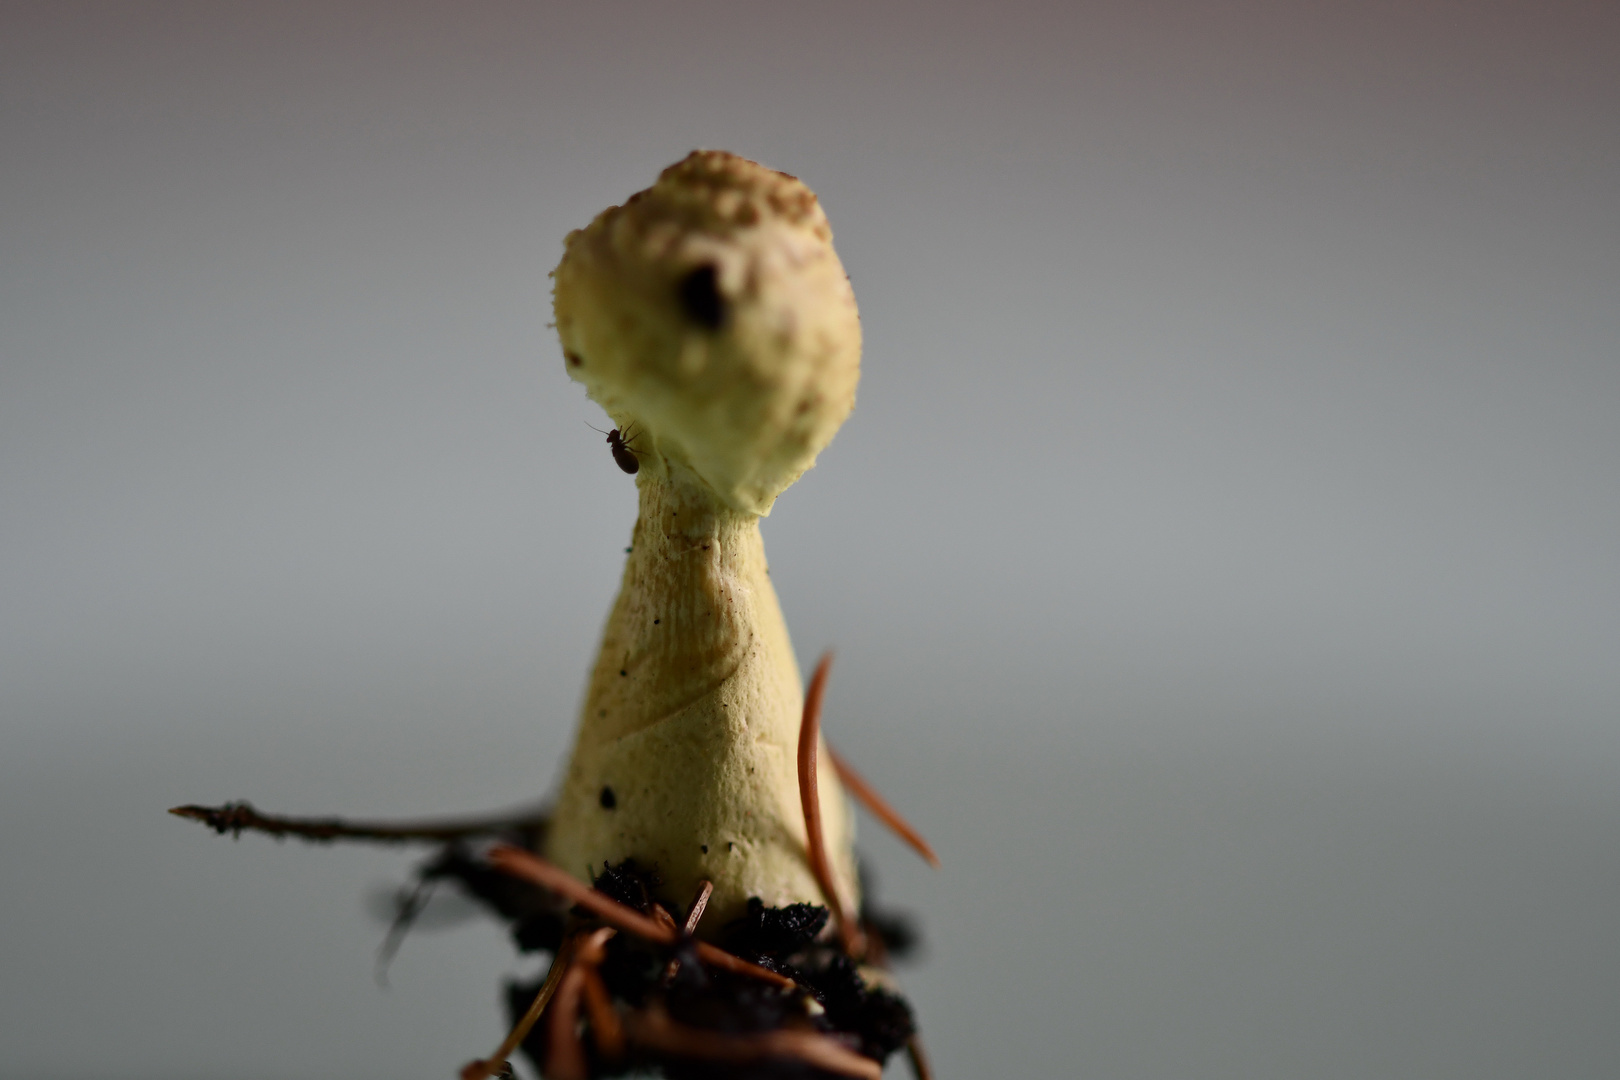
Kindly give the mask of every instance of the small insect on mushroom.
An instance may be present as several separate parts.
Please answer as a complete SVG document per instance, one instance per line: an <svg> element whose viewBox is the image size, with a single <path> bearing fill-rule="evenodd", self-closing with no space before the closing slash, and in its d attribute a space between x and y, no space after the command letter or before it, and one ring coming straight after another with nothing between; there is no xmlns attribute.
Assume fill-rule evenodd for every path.
<svg viewBox="0 0 1620 1080"><path fill-rule="evenodd" d="M618 427L609 432L604 432L587 423L589 428L605 435L615 462L622 471L632 475L638 472L640 466L638 453L629 445L638 435L627 430L623 435Z"/></svg>

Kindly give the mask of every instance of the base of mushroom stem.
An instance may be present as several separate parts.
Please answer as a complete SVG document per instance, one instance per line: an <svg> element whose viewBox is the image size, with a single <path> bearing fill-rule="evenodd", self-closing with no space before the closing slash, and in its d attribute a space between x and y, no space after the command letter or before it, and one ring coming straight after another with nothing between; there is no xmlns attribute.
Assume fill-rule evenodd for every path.
<svg viewBox="0 0 1620 1080"><path fill-rule="evenodd" d="M870 1076L916 1035L913 1013L885 966L915 948L916 938L907 919L866 906L859 917L867 954L858 959L847 954L828 930L829 910L808 903L770 909L755 897L745 916L723 927L716 942L727 951L794 980L791 989L705 966L687 938L666 946L621 933L609 938L591 964L596 1001L552 1000L547 1009L571 1011L562 1023L543 1017L520 1044L524 1054L542 1075L596 1078L653 1072L673 1079L777 1080L863 1076L862 1060L870 1063ZM519 950L558 953L599 925L537 886L496 874L462 845L450 845L419 871L422 881L452 880L508 927ZM660 897L657 873L629 861L603 868L594 889L639 912L685 926L688 914ZM528 1012L543 981L507 984L505 996L511 1024Z"/></svg>

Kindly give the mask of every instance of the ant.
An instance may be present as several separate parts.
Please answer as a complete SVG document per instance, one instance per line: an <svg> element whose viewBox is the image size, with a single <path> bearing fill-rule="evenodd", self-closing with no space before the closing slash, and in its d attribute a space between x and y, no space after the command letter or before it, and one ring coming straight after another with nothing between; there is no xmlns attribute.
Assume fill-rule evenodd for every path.
<svg viewBox="0 0 1620 1080"><path fill-rule="evenodd" d="M638 454L629 445L637 437L636 433L631 433L627 427L624 434L617 428L608 433L587 424L589 428L605 435L615 462L622 471L628 474L634 474L638 472L640 464Z"/></svg>

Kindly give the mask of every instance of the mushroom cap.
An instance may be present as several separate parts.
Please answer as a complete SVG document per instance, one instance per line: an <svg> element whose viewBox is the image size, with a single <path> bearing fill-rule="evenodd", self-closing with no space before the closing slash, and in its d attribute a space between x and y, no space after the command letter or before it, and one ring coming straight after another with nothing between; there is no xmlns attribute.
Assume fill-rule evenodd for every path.
<svg viewBox="0 0 1620 1080"><path fill-rule="evenodd" d="M685 467L727 505L739 511L765 515L777 496L811 466L853 408L862 345L858 311L847 275L832 246L831 230L815 196L800 180L729 153L698 150L662 172L656 183L567 237L564 256L553 274L556 323L568 371L625 431L635 426L635 450L657 470Z"/></svg>

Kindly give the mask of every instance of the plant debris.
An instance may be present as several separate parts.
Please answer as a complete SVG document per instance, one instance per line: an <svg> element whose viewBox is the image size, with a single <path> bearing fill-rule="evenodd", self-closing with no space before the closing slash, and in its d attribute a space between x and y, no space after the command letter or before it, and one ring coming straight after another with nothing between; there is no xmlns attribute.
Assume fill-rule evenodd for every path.
<svg viewBox="0 0 1620 1080"><path fill-rule="evenodd" d="M849 1076L880 1080L883 1061L903 1047L919 1080L932 1077L909 1004L893 988L882 967L913 949L917 936L906 918L877 910L867 888L861 910L851 918L834 892L821 835L816 779L819 708L831 656L819 663L806 696L799 743L801 794L808 836L807 853L832 907L798 903L774 909L752 896L743 915L720 929L717 945L693 937L713 888L705 881L684 912L663 895L658 870L630 859L604 865L590 888L538 856L548 822L535 810L496 817L416 824L352 823L334 818L289 818L262 814L246 802L174 808L170 813L200 821L221 835L251 831L321 843L343 840L441 845L399 895L395 918L379 951L379 978L438 883L451 882L506 926L519 952L550 952L553 960L544 980L505 986L511 1032L491 1058L473 1060L462 1071L462 1080L511 1076L509 1056L519 1048L548 1080L593 1080L655 1069L671 1080L826 1080ZM841 758L831 761L856 795L935 866L932 849Z"/></svg>
<svg viewBox="0 0 1620 1080"><path fill-rule="evenodd" d="M786 986L714 967L687 933L657 941L630 932L613 935L579 979L589 1005L591 980L599 980L612 1010L586 1007L563 1024L535 1024L520 1041L523 1052L548 1076L612 1077L656 1067L672 1080L803 1080L880 1074L882 1062L916 1035L911 1009L901 996L868 980L859 964L823 933L830 919L827 908L803 903L772 909L754 897L745 916L721 929L720 940L728 952L790 978ZM629 860L603 868L594 889L660 925L679 923L678 914L657 898L657 875ZM522 1018L542 986L538 983L511 983L505 997L514 1025ZM578 907L569 940L589 932L594 920ZM666 977L672 962L677 963L673 980Z"/></svg>
<svg viewBox="0 0 1620 1080"><path fill-rule="evenodd" d="M549 818L545 811L533 809L491 817L415 823L372 823L350 822L337 818L300 818L262 814L244 800L213 807L186 805L171 808L168 813L201 822L222 836L227 833L238 839L243 832L258 832L280 839L290 836L313 842L359 840L390 844L453 841L479 837L508 836L519 837L526 846L539 847Z"/></svg>
<svg viewBox="0 0 1620 1080"><path fill-rule="evenodd" d="M559 891L508 871L513 863L545 863L534 855L544 837L545 817L532 811L453 823L361 824L334 818L292 818L262 814L244 801L216 807L186 806L171 811L225 834L256 832L317 842L438 843L437 851L417 868L411 885L401 890L396 918L380 950L383 964L399 946L432 889L448 881L508 929L518 951L552 953L551 972L545 980L508 982L504 995L513 1033L493 1057L468 1063L464 1080L512 1076L507 1058L519 1049L547 1078L589 1080L653 1071L673 1080L829 1080L854 1076L879 1077L882 1063L897 1050L906 1049L916 1069L915 1026L910 1006L828 934L831 914L826 907L802 903L773 908L752 897L744 915L719 929L716 946L692 938L709 892L701 888L684 911L663 894L657 870L629 860L604 866L589 889L557 870ZM870 894L856 920L869 965L904 955L916 939L906 918L874 908ZM604 914L634 917L638 928L605 938ZM565 990L567 1014L553 1012Z"/></svg>

